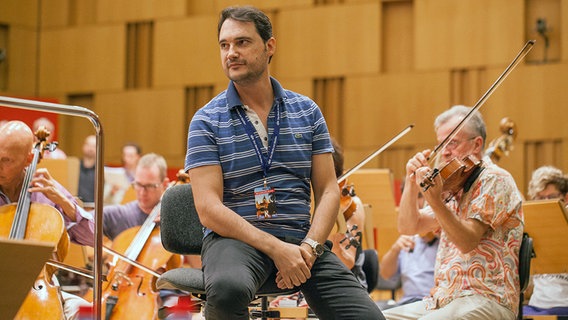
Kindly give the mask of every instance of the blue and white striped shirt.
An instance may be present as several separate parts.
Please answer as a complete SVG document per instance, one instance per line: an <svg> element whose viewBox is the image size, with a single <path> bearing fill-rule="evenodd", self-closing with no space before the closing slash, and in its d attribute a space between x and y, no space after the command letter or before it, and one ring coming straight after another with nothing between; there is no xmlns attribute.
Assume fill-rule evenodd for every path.
<svg viewBox="0 0 568 320"><path fill-rule="evenodd" d="M265 219L257 217L255 204L254 189L264 185L264 175L257 154L237 114L236 108L243 108L234 84L230 81L228 89L221 93L197 112L192 119L189 128L185 170L208 165L220 165L223 173L224 186L223 203L258 228L279 237L289 237L304 238L310 226L310 192L312 156L333 151L327 126L319 107L307 97L285 89L273 78L271 79L275 100L268 117L268 136L271 144L273 138L276 106L280 104L281 116L281 128L273 158L267 177L267 185L275 189L277 215ZM259 146L263 145L257 132L254 134ZM262 147L262 152L266 153L268 148Z"/></svg>

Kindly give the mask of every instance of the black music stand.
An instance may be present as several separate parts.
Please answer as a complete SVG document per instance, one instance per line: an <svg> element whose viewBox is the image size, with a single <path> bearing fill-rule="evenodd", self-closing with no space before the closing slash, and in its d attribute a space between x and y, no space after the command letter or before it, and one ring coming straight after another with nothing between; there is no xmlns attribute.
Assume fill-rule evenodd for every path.
<svg viewBox="0 0 568 320"><path fill-rule="evenodd" d="M0 313L4 319L13 319L16 315L42 269L54 250L54 245L50 243L26 240L24 241L20 240L0 239L0 254L1 258L0 267L0 283L2 283L0 290Z"/></svg>

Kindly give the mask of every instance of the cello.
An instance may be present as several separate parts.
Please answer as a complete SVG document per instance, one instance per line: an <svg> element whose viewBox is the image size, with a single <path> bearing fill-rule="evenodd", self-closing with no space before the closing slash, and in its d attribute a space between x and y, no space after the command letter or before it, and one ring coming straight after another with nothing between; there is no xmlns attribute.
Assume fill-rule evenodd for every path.
<svg viewBox="0 0 568 320"><path fill-rule="evenodd" d="M107 276L108 282L103 284L102 295L102 309L101 313L105 315L105 319L157 319L159 290L154 286L159 274L156 270L161 271L181 266L181 257L165 250L162 246L159 227L156 222L160 212L161 206L158 202L141 226L132 227L120 233L113 241L111 249L103 248L114 256L110 264ZM178 181L183 181L179 174Z"/></svg>
<svg viewBox="0 0 568 320"><path fill-rule="evenodd" d="M43 127L40 127L35 134L38 140L33 149L33 158L26 171L19 195L17 204L10 204L0 207L0 235L11 239L22 240L33 240L46 242L54 245L53 259L57 261L63 261L67 253L69 243L69 239L61 213L50 205L31 202L31 194L28 190L40 159L44 150L54 150L56 145L52 143L45 143L50 133ZM62 300L59 286L54 283L53 278L55 268L46 265L40 273L14 319L64 319Z"/></svg>
<svg viewBox="0 0 568 320"><path fill-rule="evenodd" d="M488 147L485 152L486 156L490 157L492 161L497 162L500 160L503 155L507 156L509 152L513 147L513 142L516 137L518 133L516 125L512 120L505 116L500 122L500 130L502 135L491 141Z"/></svg>

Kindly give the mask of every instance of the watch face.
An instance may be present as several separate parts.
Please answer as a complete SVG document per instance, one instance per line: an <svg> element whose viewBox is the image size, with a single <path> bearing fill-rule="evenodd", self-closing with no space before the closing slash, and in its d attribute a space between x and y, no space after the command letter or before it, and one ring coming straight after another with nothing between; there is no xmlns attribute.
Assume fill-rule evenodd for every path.
<svg viewBox="0 0 568 320"><path fill-rule="evenodd" d="M324 246L320 244L318 244L314 247L314 251L315 255L319 257L320 256L324 253Z"/></svg>

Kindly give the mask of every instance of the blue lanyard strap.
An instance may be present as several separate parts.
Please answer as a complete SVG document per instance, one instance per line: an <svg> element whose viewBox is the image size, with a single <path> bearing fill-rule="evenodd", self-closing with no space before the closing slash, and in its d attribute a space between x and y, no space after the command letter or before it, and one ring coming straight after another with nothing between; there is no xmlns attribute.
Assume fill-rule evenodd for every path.
<svg viewBox="0 0 568 320"><path fill-rule="evenodd" d="M281 115L280 110L280 105L278 102L276 105L276 119L273 134L270 140L268 147L268 153L266 154L262 152L262 142L258 139L255 138L254 134L256 130L250 120L246 115L243 108L236 108L239 118L244 127L247 134L253 145L263 171L265 180L268 175L268 171L272 163L274 152L276 147L280 129L280 119Z"/></svg>

